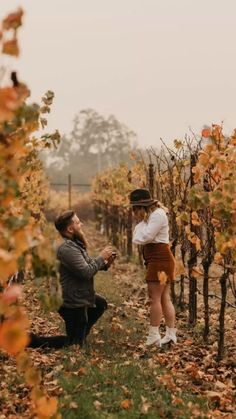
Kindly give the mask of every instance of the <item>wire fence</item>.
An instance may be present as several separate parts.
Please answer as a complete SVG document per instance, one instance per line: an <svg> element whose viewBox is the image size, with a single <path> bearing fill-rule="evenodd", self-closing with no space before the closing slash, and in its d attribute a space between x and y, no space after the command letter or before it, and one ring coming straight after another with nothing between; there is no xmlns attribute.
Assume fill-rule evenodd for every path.
<svg viewBox="0 0 236 419"><path fill-rule="evenodd" d="M72 207L72 188L78 188L78 190L82 190L80 189L83 188L83 192L89 192L91 187L91 184L79 183L73 183L71 174L69 174L67 180L68 181L64 183L62 182L55 183L55 182L50 183L50 187L58 191L62 190L65 191L66 189L68 196L68 209L71 209Z"/></svg>

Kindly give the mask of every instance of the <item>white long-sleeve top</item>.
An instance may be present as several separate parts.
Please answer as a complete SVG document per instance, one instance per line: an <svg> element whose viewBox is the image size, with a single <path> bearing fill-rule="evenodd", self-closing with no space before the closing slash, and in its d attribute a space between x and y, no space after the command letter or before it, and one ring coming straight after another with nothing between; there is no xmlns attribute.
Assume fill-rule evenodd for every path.
<svg viewBox="0 0 236 419"><path fill-rule="evenodd" d="M151 213L146 223L144 220L137 224L134 230L133 235L133 240L132 238L133 243L143 245L149 243L165 243L169 244L169 229L168 218L165 211L161 208L157 208L156 210Z"/></svg>

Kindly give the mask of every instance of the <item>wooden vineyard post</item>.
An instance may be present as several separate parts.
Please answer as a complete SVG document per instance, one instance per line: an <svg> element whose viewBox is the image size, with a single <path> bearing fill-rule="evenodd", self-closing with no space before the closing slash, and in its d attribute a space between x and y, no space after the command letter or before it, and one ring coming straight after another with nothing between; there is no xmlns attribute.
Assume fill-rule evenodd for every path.
<svg viewBox="0 0 236 419"><path fill-rule="evenodd" d="M197 278L192 275L193 267L197 265L197 251L194 243L190 243L190 254L188 262L189 280L189 323L192 327L196 325L197 317ZM191 154L190 161L190 171L191 169L190 178L190 187L194 186L194 176L192 170L195 165L196 165L197 157L195 154ZM193 225L192 220L192 211L190 211L190 230L196 234L197 228Z"/></svg>
<svg viewBox="0 0 236 419"><path fill-rule="evenodd" d="M69 174L68 177L68 206L70 210L71 208L71 203L72 205L71 196L71 174Z"/></svg>
<svg viewBox="0 0 236 419"><path fill-rule="evenodd" d="M154 198L154 176L155 172L154 170L154 166L151 162L149 165L148 174L148 188L152 198Z"/></svg>
<svg viewBox="0 0 236 419"><path fill-rule="evenodd" d="M225 309L226 305L227 289L227 281L230 271L230 269L225 269L220 279L221 291L221 303L219 317L219 328L218 347L217 360L219 361L223 359L224 352L224 348L225 328Z"/></svg>
<svg viewBox="0 0 236 419"><path fill-rule="evenodd" d="M119 214L118 207L117 205L113 205L111 209L111 219L112 225L111 223L112 239L112 243L114 246L119 247Z"/></svg>
<svg viewBox="0 0 236 419"><path fill-rule="evenodd" d="M131 257L132 255L132 207L130 206L128 210L127 223L127 253L128 257ZM132 177L132 173L129 169L128 176L128 181L131 185Z"/></svg>

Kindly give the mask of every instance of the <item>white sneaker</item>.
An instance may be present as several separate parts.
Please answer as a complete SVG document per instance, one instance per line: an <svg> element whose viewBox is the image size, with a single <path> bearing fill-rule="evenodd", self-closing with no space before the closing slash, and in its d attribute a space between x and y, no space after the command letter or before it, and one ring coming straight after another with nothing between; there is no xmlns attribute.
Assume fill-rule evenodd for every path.
<svg viewBox="0 0 236 419"><path fill-rule="evenodd" d="M145 343L145 346L149 346L155 343L157 346L161 346L161 337L159 331L159 327L155 326L150 326L149 329L149 334Z"/></svg>
<svg viewBox="0 0 236 419"><path fill-rule="evenodd" d="M173 328L168 328L170 327L166 326L166 332L165 336L161 339L161 344L165 344L171 342L171 341L175 344L177 343L177 339L176 334L177 329Z"/></svg>

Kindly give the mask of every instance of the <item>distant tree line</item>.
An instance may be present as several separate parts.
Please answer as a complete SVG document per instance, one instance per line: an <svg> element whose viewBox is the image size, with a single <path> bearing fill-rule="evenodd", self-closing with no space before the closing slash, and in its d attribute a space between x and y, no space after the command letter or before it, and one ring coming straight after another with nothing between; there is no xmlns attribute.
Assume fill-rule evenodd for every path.
<svg viewBox="0 0 236 419"><path fill-rule="evenodd" d="M57 151L45 152L41 156L48 176L51 182L64 182L70 172L75 183L89 183L94 176L101 171L104 171L106 168L115 166L122 162L129 163L131 152L137 151L136 134L125 125L118 121L115 116L110 115L106 118L93 109L86 109L79 112L75 117L72 132L68 135L63 135Z"/></svg>

